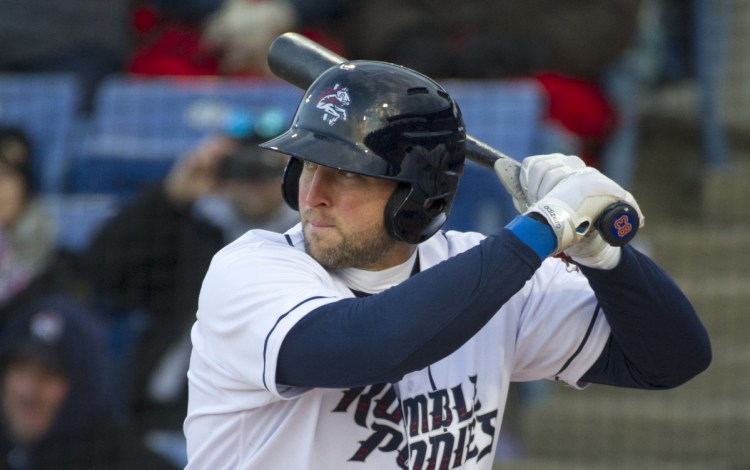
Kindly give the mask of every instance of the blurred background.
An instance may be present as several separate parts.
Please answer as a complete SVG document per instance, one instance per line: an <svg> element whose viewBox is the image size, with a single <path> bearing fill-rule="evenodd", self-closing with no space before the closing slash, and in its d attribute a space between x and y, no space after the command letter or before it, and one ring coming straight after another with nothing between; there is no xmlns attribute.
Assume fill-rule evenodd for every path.
<svg viewBox="0 0 750 470"><path fill-rule="evenodd" d="M385 60L409 66L438 79L459 102L470 134L516 158L553 151L577 154L634 193L647 219L634 243L669 271L690 297L711 334L715 358L709 370L675 391L647 392L593 386L580 393L554 383L517 384L512 388L496 461L496 469L750 469L750 147L750 0L481 1L299 0L95 0L67 2L56 0L0 0L0 167L24 179L23 196L42 212L4 210L16 203L0 197L0 331L40 296L63 293L79 302L107 330L111 413L151 450L179 467L185 463L181 429L187 330L192 323L200 280L213 252L248 227L287 227L295 220L261 189L270 182L277 189L278 166L259 163L257 145L288 127L302 92L270 75L265 56L272 39L285 31L296 31L351 59ZM469 163L447 228L495 231L515 215L512 203L490 171ZM237 206L241 199L258 201L255 208ZM42 242L31 234L50 233Z"/></svg>

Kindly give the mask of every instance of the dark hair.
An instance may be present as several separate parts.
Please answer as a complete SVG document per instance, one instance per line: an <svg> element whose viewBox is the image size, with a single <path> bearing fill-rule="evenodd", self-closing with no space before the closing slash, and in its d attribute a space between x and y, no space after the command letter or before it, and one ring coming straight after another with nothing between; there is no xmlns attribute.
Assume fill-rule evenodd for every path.
<svg viewBox="0 0 750 470"><path fill-rule="evenodd" d="M33 149L31 141L27 133L22 128L7 126L0 126L0 164L17 172L23 177L27 194L33 193L32 161L31 163Z"/></svg>

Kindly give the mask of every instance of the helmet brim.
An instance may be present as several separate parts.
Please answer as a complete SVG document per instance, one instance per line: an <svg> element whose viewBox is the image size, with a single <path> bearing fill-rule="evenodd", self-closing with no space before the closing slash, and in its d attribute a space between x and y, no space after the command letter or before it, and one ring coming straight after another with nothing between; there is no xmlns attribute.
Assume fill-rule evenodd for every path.
<svg viewBox="0 0 750 470"><path fill-rule="evenodd" d="M293 127L276 137L259 145L263 148L276 151L298 159L349 172L370 176L401 181L409 181L409 179L399 174L400 169L383 159L373 159L371 150L354 144L349 141L311 131L300 127ZM373 162L379 162L378 167L374 166Z"/></svg>

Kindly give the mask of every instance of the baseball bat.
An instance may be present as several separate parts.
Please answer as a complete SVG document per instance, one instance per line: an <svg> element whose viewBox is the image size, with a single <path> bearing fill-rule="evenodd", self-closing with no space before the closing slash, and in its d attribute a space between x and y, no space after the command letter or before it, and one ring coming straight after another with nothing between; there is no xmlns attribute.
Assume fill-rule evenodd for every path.
<svg viewBox="0 0 750 470"><path fill-rule="evenodd" d="M288 32L277 37L269 47L268 64L273 74L291 84L305 90L326 70L347 60L316 42L298 33ZM628 243L635 235L640 225L640 221L637 211L627 203L621 201L608 206L595 222L595 227L606 242L613 246L622 246ZM467 134L466 141L466 157L471 160L485 167L492 168L498 159L507 159L520 169L519 162L489 145ZM517 170L513 181L515 193L522 194Z"/></svg>

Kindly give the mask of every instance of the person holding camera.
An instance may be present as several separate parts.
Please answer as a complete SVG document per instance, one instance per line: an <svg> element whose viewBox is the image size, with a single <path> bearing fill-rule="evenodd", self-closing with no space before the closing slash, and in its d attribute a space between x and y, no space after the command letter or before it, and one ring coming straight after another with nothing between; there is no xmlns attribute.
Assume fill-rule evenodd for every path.
<svg viewBox="0 0 750 470"><path fill-rule="evenodd" d="M86 254L87 274L96 296L118 315L126 315L125 332L133 349L125 360L126 381L123 396L125 411L148 440L158 443L172 442L166 447L181 454L183 445L182 427L187 405L187 372L190 349L189 329L194 321L200 287L213 255L221 248L249 229L286 230L297 222L297 214L286 206L279 192L285 162L257 146L263 139L259 137L241 138L218 133L202 142L189 153L178 160L160 184L143 190L100 229L93 239Z"/></svg>

